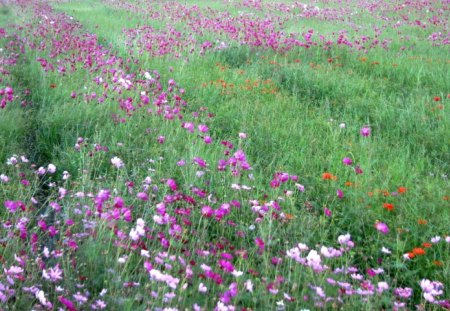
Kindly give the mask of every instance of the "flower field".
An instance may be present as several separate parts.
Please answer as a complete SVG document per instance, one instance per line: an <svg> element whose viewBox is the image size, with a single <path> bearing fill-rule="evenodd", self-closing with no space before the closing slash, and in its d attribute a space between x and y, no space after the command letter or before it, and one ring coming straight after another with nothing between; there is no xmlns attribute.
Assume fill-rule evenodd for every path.
<svg viewBox="0 0 450 311"><path fill-rule="evenodd" d="M0 310L335 310L450 310L450 181L450 1L429 0L391 1L357 0L271 1L257 0L115 1L7 0L0 3L0 264Z"/></svg>

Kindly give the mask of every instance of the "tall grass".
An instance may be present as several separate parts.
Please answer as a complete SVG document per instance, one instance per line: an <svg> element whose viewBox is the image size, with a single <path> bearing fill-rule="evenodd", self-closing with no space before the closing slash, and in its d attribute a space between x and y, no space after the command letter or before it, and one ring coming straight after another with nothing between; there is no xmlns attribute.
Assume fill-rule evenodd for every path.
<svg viewBox="0 0 450 311"><path fill-rule="evenodd" d="M11 54L11 37L24 44L16 63L5 67L10 72L0 83L0 87L13 86L16 100L0 111L0 146L1 172L2 263L5 273L0 279L0 300L9 308L23 309L44 308L134 310L177 308L232 310L236 307L259 310L315 308L369 309L448 308L449 267L449 111L448 45L434 46L426 38L439 27L424 29L405 23L400 34L382 10L369 14L363 2L354 4L362 13L339 19L324 19L321 15L299 18L300 8L285 12L281 2L238 1L234 8L221 2L189 1L184 3L102 2L62 2L28 4L16 3L4 13L9 21L18 20L16 27L1 23L7 34L0 38L4 58ZM189 17L223 17L222 11L235 18L286 18L280 31L305 36L309 29L329 37L348 26L350 38L373 35L375 26L385 29L379 39L394 39L388 49L379 46L362 51L338 45L323 50L320 41L285 51L243 44L205 27L203 36L190 33ZM146 29L153 26L151 35L172 25L194 52L182 49L159 57L139 39ZM202 40L229 44L224 48L201 50ZM410 6L420 20L431 16L425 7ZM335 4L317 3L319 9L336 9ZM388 13L396 16L389 2L383 2ZM128 37L136 27L141 29L135 39ZM439 10L443 24L448 13Z"/></svg>

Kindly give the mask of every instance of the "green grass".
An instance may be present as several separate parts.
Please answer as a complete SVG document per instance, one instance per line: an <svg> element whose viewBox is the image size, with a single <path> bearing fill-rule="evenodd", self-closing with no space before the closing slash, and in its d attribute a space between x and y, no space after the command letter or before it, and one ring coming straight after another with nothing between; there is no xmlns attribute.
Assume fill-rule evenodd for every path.
<svg viewBox="0 0 450 311"><path fill-rule="evenodd" d="M298 300L287 308L314 307L314 302L302 302L303 295L311 295L310 285L323 286L332 296L334 288L326 284L326 277L336 277L331 273L318 275L285 256L286 251L301 242L319 250L322 245L336 245L337 236L350 232L357 247L334 261L326 259L332 268L357 266L362 275L368 268L383 267L385 274L374 277L373 282L384 280L392 287L414 287L413 304L424 303L418 283L422 278L442 281L446 287L450 278L449 243L443 242L432 246L425 255L406 262L402 256L437 235L444 237L449 234L450 115L448 109L450 86L448 51L447 47L432 47L425 40L429 30L405 28L415 42L415 49L400 51L401 41L394 41L388 50L374 49L365 54L342 48L325 51L318 47L296 49L283 53L243 46L178 58L131 54L123 30L147 24L162 30L169 21L145 19L146 9L137 14L107 2L85 1L51 3L58 12L64 12L81 23L80 32L96 33L99 44L125 60L130 57L129 70L142 76L145 71L159 70L163 89L171 78L186 91L184 98L189 105L183 109L183 121L208 125L213 143L207 146L198 132L192 134L181 127L181 122L156 117L154 105L138 109L124 123L114 122L112 114L125 115L118 108L118 99L130 96L137 105L141 96L134 89L120 94L110 92L103 103L85 100L83 96L95 92L100 97L105 87L93 81L97 76L111 80L112 74L80 67L62 76L56 72L44 73L35 59L48 56L48 50L26 50L7 80L20 94L27 89L32 91L25 99L32 104L22 109L17 102L0 111L0 159L3 163L14 154L26 154L37 167L21 164L17 168L4 166L1 171L16 181L27 178L33 185L27 189L17 182L1 185L1 201L39 199L39 207L55 201L63 205L63 213L54 215L49 207L44 213L61 221L56 239L65 250L64 256L49 262L48 267L58 264L64 269L64 295L75 294L79 279L94 298L107 287L109 309L138 310L164 305L161 295L170 291L163 283L151 282L142 266L146 259L137 252L142 246L116 236L118 229L127 237L137 218L143 218L149 227L145 248L151 251L151 263L158 253L164 251L198 261L193 267L195 278L180 280L188 288L186 292L178 285L173 306L191 307L195 302L211 309L217 304L218 294L226 291L235 279L226 275L221 286L197 277L203 273L199 266L202 262L217 269L217 258L208 259L188 254L202 248L223 253L246 249L248 260L235 255L233 264L246 275L238 279L240 294L230 303L255 309L272 308L281 296L267 294L266 286L281 274L286 280L276 286ZM84 232L83 215L98 208L93 198L102 189L111 189L112 197L123 196L133 216L133 222L88 218L96 221L96 227L85 236L74 238L80 246L76 251L64 245L71 236L61 234L67 230ZM153 223L156 205L172 195L166 184L168 178L176 179L180 192L196 198L193 206L182 200L167 204L167 209L191 209L193 224L182 229L177 238L169 237L169 225L160 226ZM225 158L223 140L230 141L245 153L253 169L237 177L216 170L217 160ZM329 34L346 23L290 19L285 30L302 32L310 28ZM260 205L276 200L289 217L282 221L252 213L250 200L258 200ZM393 306L389 297L374 295L366 302L346 296L342 308L378 309ZM201 216L200 210L205 204L216 208L233 199L242 203L220 222ZM37 22L30 11L2 8L0 24ZM306 188L304 193L295 190L294 181L272 189L269 184L275 172L295 174ZM218 1L185 1L190 5L228 11L236 17L241 9L227 6ZM58 172L54 177L37 177L33 170L50 163L57 164ZM0 253L10 266L16 252L22 249L21 242L17 240ZM152 180L148 203L135 198L148 175ZM46 240L48 235L36 226L38 213L34 212L28 229ZM31 308L35 302L24 293L22 302L7 302L16 308ZM373 226L378 220L387 223L392 231L386 236L377 233ZM59 294L51 283L45 283L44 290L57 306ZM348 156L364 171L361 175L341 163ZM254 283L255 293L245 293L243 282L251 277ZM166 249L161 248L159 232L164 232L172 245ZM126 167L116 170L110 161L114 157L122 158ZM260 255L255 244L256 237L265 240L265 252ZM207 284L211 297L196 292L200 282ZM363 138L359 132L362 126L370 126L373 134ZM208 165L203 169L192 162L195 157L202 157ZM253 190L233 190L231 184L249 185ZM68 189L70 194L65 199L59 198L58 187ZM394 253L389 257L380 254L381 247L388 247ZM191 194L194 188L203 189L207 195L202 197ZM336 180L322 180L325 171L337 176ZM180 270L187 269L176 261L163 259ZM283 257L283 265L271 264L272 257ZM361 23L368 18L362 13L351 18ZM124 288L124 282L140 282L136 288ZM111 199L102 207L106 212L114 209ZM63 169L73 176L67 181L61 180ZM30 274L38 278L43 273L35 266ZM385 203L395 204L392 213L382 208ZM383 36L397 38L394 30L386 30ZM153 291L161 293L154 301L146 297ZM85 138L78 151L74 147L79 137ZM129 256L124 266L117 261L124 254ZM15 217L2 210L2 221ZM68 218L77 220L74 227L64 224ZM335 195L338 188L345 192L342 200ZM406 194L396 194L399 187L407 187ZM324 215L324 207L333 211L330 218ZM30 287L36 281L31 277L24 284ZM261 274L257 277L250 276L250 268ZM53 181L59 186L42 189ZM246 133L248 137L240 140L237 133ZM87 195L82 198L74 196L78 191ZM158 142L158 136L165 136L164 144ZM183 158L187 166L176 165ZM78 98L69 97L74 90ZM369 23L380 23L375 17Z"/></svg>

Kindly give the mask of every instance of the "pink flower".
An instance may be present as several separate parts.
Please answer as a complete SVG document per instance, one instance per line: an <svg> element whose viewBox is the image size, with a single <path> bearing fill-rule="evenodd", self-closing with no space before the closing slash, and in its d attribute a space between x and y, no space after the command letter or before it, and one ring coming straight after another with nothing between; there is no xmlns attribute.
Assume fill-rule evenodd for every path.
<svg viewBox="0 0 450 311"><path fill-rule="evenodd" d="M265 244L263 240L261 238L257 237L255 240L256 245L258 246L261 252L263 252L265 248Z"/></svg>
<svg viewBox="0 0 450 311"><path fill-rule="evenodd" d="M338 198L341 199L344 197L344 194L342 190L340 189L338 189L336 193Z"/></svg>
<svg viewBox="0 0 450 311"><path fill-rule="evenodd" d="M148 195L144 192L140 192L137 194L137 198L143 201L148 201Z"/></svg>
<svg viewBox="0 0 450 311"><path fill-rule="evenodd" d="M386 223L380 222L376 222L375 225L374 225L377 230L383 234L387 234L389 232L389 228Z"/></svg>
<svg viewBox="0 0 450 311"><path fill-rule="evenodd" d="M49 164L47 168L47 170L50 174L54 174L56 171L56 166L53 164Z"/></svg>
<svg viewBox="0 0 450 311"><path fill-rule="evenodd" d="M171 179L168 179L166 183L168 187L169 186L170 187L172 191L176 191L177 189L177 185L175 181L176 180Z"/></svg>
<svg viewBox="0 0 450 311"><path fill-rule="evenodd" d="M198 125L198 130L203 133L209 132L207 131L209 130L208 126L204 125L205 124L202 124Z"/></svg>
<svg viewBox="0 0 450 311"><path fill-rule="evenodd" d="M332 215L332 214L331 210L326 207L324 209L324 213L327 217L331 217Z"/></svg>
<svg viewBox="0 0 450 311"><path fill-rule="evenodd" d="M370 127L365 126L361 128L360 133L362 136L367 137L371 135L371 131Z"/></svg>
<svg viewBox="0 0 450 311"><path fill-rule="evenodd" d="M351 165L353 163L352 159L345 157L344 157L342 161L344 165Z"/></svg>
<svg viewBox="0 0 450 311"><path fill-rule="evenodd" d="M198 292L205 293L207 292L207 287L202 283L200 283L199 286L198 290L200 291Z"/></svg>
<svg viewBox="0 0 450 311"><path fill-rule="evenodd" d="M111 163L117 168L120 168L124 166L124 165L123 161L119 158L118 157L114 157L111 159Z"/></svg>

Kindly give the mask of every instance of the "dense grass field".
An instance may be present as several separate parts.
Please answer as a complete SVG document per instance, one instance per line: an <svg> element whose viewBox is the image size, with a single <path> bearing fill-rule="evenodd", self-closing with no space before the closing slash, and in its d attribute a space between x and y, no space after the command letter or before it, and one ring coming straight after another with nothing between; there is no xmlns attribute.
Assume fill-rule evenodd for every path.
<svg viewBox="0 0 450 311"><path fill-rule="evenodd" d="M158 1L63 1L9 0L0 4L0 310L334 310L450 310L450 81L450 1L317 0L313 1L214 0Z"/></svg>

